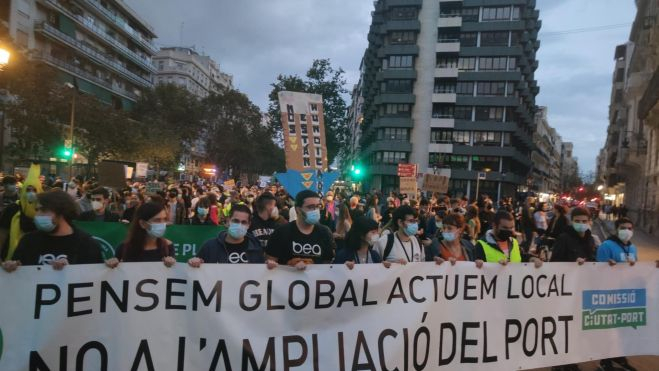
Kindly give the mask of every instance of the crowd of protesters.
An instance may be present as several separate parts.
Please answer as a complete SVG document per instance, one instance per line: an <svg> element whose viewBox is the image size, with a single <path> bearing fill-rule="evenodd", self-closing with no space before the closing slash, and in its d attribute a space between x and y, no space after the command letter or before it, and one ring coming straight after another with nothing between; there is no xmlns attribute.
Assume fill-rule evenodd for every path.
<svg viewBox="0 0 659 371"><path fill-rule="evenodd" d="M516 203L509 197L496 203L485 194L473 203L465 197L452 199L449 195L420 193L411 197L395 193L383 194L375 190L367 194L351 193L337 189L321 194L307 189L292 196L278 184L265 187L235 185L231 190L206 182L179 182L154 190L139 182L127 183L125 189L114 191L98 185L93 179L83 182L75 178L66 183L59 180L49 182L39 175L38 167L31 170L26 179L9 176L2 178L2 210L0 216L0 256L4 270L11 272L23 265L51 265L58 270L69 264L104 263L112 269L125 262L162 261L167 267L176 264L174 245L164 237L169 225L224 226L215 238L205 242L196 256L187 261L190 266L196 268L208 263L245 263L266 264L270 270L284 264L303 271L310 264L344 264L351 270L358 264L382 264L388 268L393 264L473 262L479 269L485 263L507 264L529 262L540 268L544 262L599 262L636 264L638 251L632 242L634 223L621 215L615 222L616 232L602 243L591 230L594 215L585 208L539 202L530 197ZM116 249L114 257L104 261L99 244L88 234L76 227L75 221L118 222L130 224L126 238ZM601 361L602 370L613 369L613 362L633 371L625 358ZM553 368L557 370L579 370L575 364Z"/></svg>

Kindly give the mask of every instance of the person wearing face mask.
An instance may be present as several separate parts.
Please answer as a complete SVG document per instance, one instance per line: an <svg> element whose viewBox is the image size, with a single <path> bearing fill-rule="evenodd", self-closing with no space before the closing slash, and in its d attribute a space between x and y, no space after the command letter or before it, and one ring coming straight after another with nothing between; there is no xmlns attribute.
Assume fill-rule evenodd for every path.
<svg viewBox="0 0 659 371"><path fill-rule="evenodd" d="M139 206L143 202L139 194L135 193L130 193L126 199L126 208L122 214L121 221L125 223L130 223L133 219L135 212Z"/></svg>
<svg viewBox="0 0 659 371"><path fill-rule="evenodd" d="M331 263L334 257L336 246L330 229L320 224L320 217L321 201L320 197L316 192L309 190L304 190L295 195L295 210L297 217L295 221L277 228L270 238L266 251L269 261L295 266L299 270L305 269L308 264L326 264Z"/></svg>
<svg viewBox="0 0 659 371"><path fill-rule="evenodd" d="M194 268L198 268L205 263L236 264L244 264L248 263L255 264L265 263L265 258L264 251L258 239L248 232L252 217L250 209L245 205L234 205L231 210L227 220L227 230L220 232L216 238L209 240L204 243L196 257L189 259L188 264Z"/></svg>
<svg viewBox="0 0 659 371"><path fill-rule="evenodd" d="M196 206L193 217L189 220L191 225L202 225L217 226L211 219L209 213L210 213L211 201L206 197L201 197L196 204Z"/></svg>
<svg viewBox="0 0 659 371"><path fill-rule="evenodd" d="M5 270L11 272L21 265L50 265L56 270L60 270L69 264L94 264L103 262L100 245L93 237L73 226L73 220L77 217L78 209L76 203L65 191L55 189L48 192L40 193L37 197L37 205L34 220L37 230L24 235L15 251L11 260L5 261L2 265Z"/></svg>
<svg viewBox="0 0 659 371"><path fill-rule="evenodd" d="M619 263L628 263L633 266L637 260L638 262L637 247L631 242L634 226L630 218L619 218L615 223L616 234L611 236L598 247L596 258L598 262L607 262L612 265Z"/></svg>
<svg viewBox="0 0 659 371"><path fill-rule="evenodd" d="M338 250L336 256L334 263L339 264L346 264L350 270L355 264L378 263L382 262L381 256L373 247L380 238L378 227L378 223L367 217L359 217L353 224L352 228L348 233L345 240L346 244L345 248Z"/></svg>
<svg viewBox="0 0 659 371"><path fill-rule="evenodd" d="M38 164L33 164L30 168L26 179L21 189L17 203L8 206L4 211L0 217L0 249L0 260L11 260L16 249L23 235L36 230L36 228L33 220L36 213L37 201L37 195L43 192L42 186L39 179L40 167Z"/></svg>
<svg viewBox="0 0 659 371"><path fill-rule="evenodd" d="M512 214L503 210L499 210L494 216L492 223L493 228L487 231L482 239L477 241L474 252L474 259L478 268L482 267L484 262L493 263L498 263L505 266L509 263L518 263L522 262L522 253L518 242L515 237L515 220ZM532 256L529 261L533 262L536 268L542 267L543 261Z"/></svg>
<svg viewBox="0 0 659 371"><path fill-rule="evenodd" d="M376 243L375 248L381 256L384 261L395 263L406 264L412 262L421 262L425 261L425 252L416 236L419 231L419 223L417 210L408 205L403 205L396 209L392 217L390 228L392 229L392 233L384 234Z"/></svg>
<svg viewBox="0 0 659 371"><path fill-rule="evenodd" d="M253 217L249 230L250 233L260 241L262 247L266 249L270 238L276 229L280 226L287 224L286 220L279 215L279 211L277 207L277 199L271 192L265 192L255 199L255 206L254 208L256 212Z"/></svg>
<svg viewBox="0 0 659 371"><path fill-rule="evenodd" d="M448 260L452 265L459 261L473 261L473 245L467 240L462 238L464 230L466 226L465 220L463 216L459 214L450 214L443 218L442 239L439 246L439 256L435 258L435 261L438 265Z"/></svg>
<svg viewBox="0 0 659 371"><path fill-rule="evenodd" d="M167 227L167 213L162 203L152 202L148 202L138 207L134 220L130 226L126 240L115 250L115 257L106 261L106 265L111 268L117 267L120 262L155 262L162 261L166 266L171 267L176 263L174 246L172 242L164 238Z"/></svg>
<svg viewBox="0 0 659 371"><path fill-rule="evenodd" d="M577 262L582 265L586 261L590 262L595 261L595 255L598 244L590 230L591 226L591 213L586 208L574 208L571 213L571 226L554 241L550 262Z"/></svg>
<svg viewBox="0 0 659 371"><path fill-rule="evenodd" d="M18 190L15 176L8 175L3 177L2 181L3 191L1 195L0 212L4 210L10 205L15 204L18 200Z"/></svg>
<svg viewBox="0 0 659 371"><path fill-rule="evenodd" d="M167 194L167 204L168 224L172 225L173 224L179 225L184 223L187 216L185 205L183 201L179 197L179 191L175 188L171 188Z"/></svg>
<svg viewBox="0 0 659 371"><path fill-rule="evenodd" d="M110 195L109 191L102 186L91 191L92 209L91 211L84 212L79 216L78 220L83 221L110 222L119 222L119 216L111 212L108 207L109 203Z"/></svg>

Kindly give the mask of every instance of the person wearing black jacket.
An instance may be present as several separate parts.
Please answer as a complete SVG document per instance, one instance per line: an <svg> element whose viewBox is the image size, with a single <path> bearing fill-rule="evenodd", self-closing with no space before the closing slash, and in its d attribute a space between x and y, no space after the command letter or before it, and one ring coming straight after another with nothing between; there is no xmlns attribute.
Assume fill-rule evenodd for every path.
<svg viewBox="0 0 659 371"><path fill-rule="evenodd" d="M95 189L91 192L92 210L90 211L83 212L77 220L84 221L113 222L119 222L119 216L111 212L108 207L110 198L110 193L106 188L100 187Z"/></svg>
<svg viewBox="0 0 659 371"><path fill-rule="evenodd" d="M554 243L552 254L550 262L577 262L581 264L586 261L596 261L595 256L597 244L590 230L590 225L592 221L590 212L584 208L575 208L571 214L571 226L562 234L558 238Z"/></svg>
<svg viewBox="0 0 659 371"><path fill-rule="evenodd" d="M247 233L250 226L252 216L251 211L246 205L235 204L231 209L227 223L228 230L222 232L215 238L205 242L196 257L189 259L188 264L194 268L199 268L202 264L207 263L242 264L249 263L265 263L265 258L264 251L259 240L252 235Z"/></svg>

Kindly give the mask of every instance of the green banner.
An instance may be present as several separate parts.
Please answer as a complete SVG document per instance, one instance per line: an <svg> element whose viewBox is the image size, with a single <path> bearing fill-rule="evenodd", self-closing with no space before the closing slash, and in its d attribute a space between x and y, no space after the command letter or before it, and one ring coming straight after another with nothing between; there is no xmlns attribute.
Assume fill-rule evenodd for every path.
<svg viewBox="0 0 659 371"><path fill-rule="evenodd" d="M172 225L167 227L167 231L164 237L173 242L175 248L177 261L184 262L196 255L205 241L215 238L219 232L226 228L223 226L205 226L183 225ZM128 225L121 223L95 222L78 222L74 225L90 234L100 243L102 250L104 259L108 259L114 256L115 250L125 239L128 231Z"/></svg>

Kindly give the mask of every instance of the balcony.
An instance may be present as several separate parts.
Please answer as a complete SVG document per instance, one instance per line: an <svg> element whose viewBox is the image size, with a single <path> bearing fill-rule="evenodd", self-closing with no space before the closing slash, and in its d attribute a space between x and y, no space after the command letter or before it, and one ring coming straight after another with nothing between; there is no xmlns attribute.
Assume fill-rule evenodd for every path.
<svg viewBox="0 0 659 371"><path fill-rule="evenodd" d="M44 4L64 14L73 20L79 25L83 27L106 42L116 50L128 57L137 64L152 73L156 73L156 70L149 59L141 57L141 56L128 48L96 26L90 23L83 17L72 13L71 11L55 0L39 0Z"/></svg>
<svg viewBox="0 0 659 371"><path fill-rule="evenodd" d="M456 39L440 39L437 44L436 47L436 52L439 53L459 53L460 51L460 41Z"/></svg>
<svg viewBox="0 0 659 371"><path fill-rule="evenodd" d="M453 144L447 143L430 143L428 148L429 152L434 153L452 153L453 151Z"/></svg>
<svg viewBox="0 0 659 371"><path fill-rule="evenodd" d="M432 96L432 102L435 103L456 103L457 97L458 96L454 93L434 93Z"/></svg>
<svg viewBox="0 0 659 371"><path fill-rule="evenodd" d="M138 32L133 29L122 19L118 17L106 8L97 0L88 0L86 1L80 1L80 4L92 9L103 17L108 21L116 25L122 32L131 37L141 45L154 54L158 52L158 48L149 40L145 38Z"/></svg>
<svg viewBox="0 0 659 371"><path fill-rule="evenodd" d="M436 68L435 71L435 78L457 78L458 76L459 71L457 67L453 68Z"/></svg>
<svg viewBox="0 0 659 371"><path fill-rule="evenodd" d="M100 65L108 68L121 75L136 85L144 87L152 87L153 85L151 81L132 72L116 61L109 58L102 53L60 31L46 22L42 21L35 24L35 31L41 32L48 37L52 38L53 40L61 42L71 47L80 52L92 60Z"/></svg>
<svg viewBox="0 0 659 371"><path fill-rule="evenodd" d="M40 60L51 66L97 85L104 88L133 101L136 101L140 98L136 94L125 90L82 69L74 65L43 53L34 56L36 60Z"/></svg>
<svg viewBox="0 0 659 371"><path fill-rule="evenodd" d="M457 28L462 26L462 17L460 16L444 16L440 15L440 17L438 21L438 27L443 28Z"/></svg>
<svg viewBox="0 0 659 371"><path fill-rule="evenodd" d="M452 118L444 117L433 117L432 119L431 117L430 127L433 128L454 128L455 126L455 119L451 117Z"/></svg>

